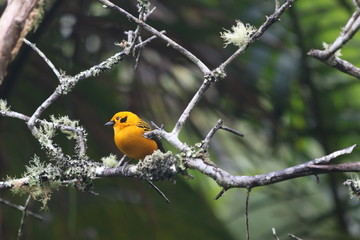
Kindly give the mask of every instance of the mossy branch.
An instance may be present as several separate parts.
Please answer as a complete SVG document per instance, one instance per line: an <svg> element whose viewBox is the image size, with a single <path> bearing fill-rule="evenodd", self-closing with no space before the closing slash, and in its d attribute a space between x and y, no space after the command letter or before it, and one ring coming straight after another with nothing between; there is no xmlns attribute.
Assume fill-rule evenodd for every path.
<svg viewBox="0 0 360 240"><path fill-rule="evenodd" d="M92 183L94 179L106 177L134 177L151 181L173 181L178 174L189 176L186 169L193 169L199 171L216 181L221 188L227 190L233 188L245 188L247 189L276 183L299 177L338 172L360 172L360 162L355 162L340 164L330 164L331 161L343 155L350 154L356 146L356 145L343 149L313 160L281 170L273 172L252 176L233 175L220 168L210 161L207 150L201 147L201 142L183 152L175 155L170 152L164 153L157 151L152 155L146 157L144 161L140 161L137 165L130 164L125 167L108 167L98 162L79 160L69 160L60 165L50 163L45 165L35 156L27 168L23 178L19 179L10 179L0 182L0 189L11 189L17 193L30 193L34 198L46 203L50 198L52 191L61 186L71 186L84 191L91 191L93 186Z"/></svg>

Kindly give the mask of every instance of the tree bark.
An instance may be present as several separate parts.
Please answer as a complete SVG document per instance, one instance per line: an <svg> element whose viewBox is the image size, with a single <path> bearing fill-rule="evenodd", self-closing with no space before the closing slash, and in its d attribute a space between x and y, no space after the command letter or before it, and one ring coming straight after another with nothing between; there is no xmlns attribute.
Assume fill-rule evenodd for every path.
<svg viewBox="0 0 360 240"><path fill-rule="evenodd" d="M2 84L3 80L7 74L7 67L10 62L14 59L18 52L22 44L24 38L33 27L34 23L39 19L41 7L44 0L8 0L7 5L0 19L0 85Z"/></svg>

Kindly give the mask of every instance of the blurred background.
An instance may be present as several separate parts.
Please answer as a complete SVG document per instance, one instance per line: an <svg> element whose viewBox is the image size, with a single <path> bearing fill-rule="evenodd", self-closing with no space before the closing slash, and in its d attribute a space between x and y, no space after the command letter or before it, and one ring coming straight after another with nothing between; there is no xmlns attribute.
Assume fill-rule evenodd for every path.
<svg viewBox="0 0 360 240"><path fill-rule="evenodd" d="M226 125L244 133L244 139L220 130L211 142L211 159L222 168L234 175L251 175L265 173L305 162L359 142L360 81L328 67L306 55L309 50L334 41L354 10L351 0L319 0L315 1L298 1L257 41L228 67L226 79L215 84L207 93L192 113L181 134L181 140L191 145L201 141L220 117ZM39 212L49 220L44 223L28 216L24 231L25 239L245 239L245 225L244 214L246 190L232 189L218 200L213 200L220 189L212 179L191 170L194 179L179 178L174 182L156 183L172 202L168 205L147 183L137 179L119 178L101 179L94 181L94 190L99 196L65 187L54 193L46 211ZM112 153L121 156L114 144L112 128L102 127L116 112L126 110L134 112L147 121L152 121L170 131L203 80L201 72L189 61L158 38L143 48L138 67L134 70L135 58L129 56L105 74L82 81L70 94L63 96L45 112L42 117L67 115L79 122L88 131L88 155L96 161ZM288 232L304 239L360 239L359 203L357 199L351 199L343 182L356 174L320 175L320 183L312 176L254 189L250 197L249 216L252 239L273 239L271 228L275 228L280 239L288 239ZM123 31L133 30L137 27L121 15L103 7L97 1L50 0L47 5L42 22L27 38L36 44L57 67L72 76L97 64L121 50L115 43L127 38ZM166 30L167 35L196 55L211 68L215 68L237 49L233 46L224 47L219 32L230 29L237 19L259 27L274 10L274 1L240 0L174 0L170 1L150 1L156 9L147 22L159 30ZM0 87L0 98L6 99L12 110L29 115L53 92L58 82L51 70L36 53L25 45L8 69L8 76ZM0 178L21 177L29 161L35 154L45 161L46 157L24 123L20 120L1 117L0 122ZM16 239L22 212L0 204L0 239ZM360 37L356 35L342 51L343 58L359 66ZM8 191L1 191L0 196L22 206L27 196L14 196ZM137 16L136 1L112 1ZM74 145L59 133L55 140L71 155ZM356 151L338 161L357 161L360 153ZM39 211L41 204L33 201L29 209ZM143 40L151 35L143 30ZM166 149L174 150L165 142Z"/></svg>

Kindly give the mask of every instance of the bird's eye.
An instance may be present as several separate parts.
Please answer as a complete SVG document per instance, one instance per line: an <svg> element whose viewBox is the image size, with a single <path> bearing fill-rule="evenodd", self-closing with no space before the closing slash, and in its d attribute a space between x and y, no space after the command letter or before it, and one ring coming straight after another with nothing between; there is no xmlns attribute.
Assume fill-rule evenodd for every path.
<svg viewBox="0 0 360 240"><path fill-rule="evenodd" d="M116 120L119 120L120 118L121 117L116 117Z"/></svg>
<svg viewBox="0 0 360 240"><path fill-rule="evenodd" d="M121 124L122 123L126 122L127 118L128 117L123 117L125 118L120 119Z"/></svg>

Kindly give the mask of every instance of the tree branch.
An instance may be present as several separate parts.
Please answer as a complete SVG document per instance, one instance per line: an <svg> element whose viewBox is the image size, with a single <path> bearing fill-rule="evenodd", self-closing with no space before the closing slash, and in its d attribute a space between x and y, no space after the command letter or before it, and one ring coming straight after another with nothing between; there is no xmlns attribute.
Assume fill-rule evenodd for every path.
<svg viewBox="0 0 360 240"><path fill-rule="evenodd" d="M80 127L74 127L62 124L51 122L46 121L44 120L38 119L34 122L40 124L43 126L50 126L60 130L64 132L67 131L74 132L78 137L79 145L80 149L79 150L79 154L80 156L84 155L87 147L86 142L84 130ZM0 110L0 116L8 116L6 117L16 118L24 121L27 122L30 120L30 117L24 114L8 110L6 111Z"/></svg>
<svg viewBox="0 0 360 240"><path fill-rule="evenodd" d="M351 63L336 56L329 56L325 51L316 49L313 49L308 52L308 55L316 58L322 62L340 71L349 75L357 78L360 79L360 68L357 67Z"/></svg>
<svg viewBox="0 0 360 240"><path fill-rule="evenodd" d="M316 166L328 164L332 160L339 156L351 153L356 146L355 144L353 146L343 149L317 159L298 165L274 172L252 176L235 176L219 168L219 167L206 164L202 159L196 158L188 158L185 162L185 166L191 169L195 169L210 177L216 181L218 185L227 189L230 188L250 188L272 184L295 178L306 176L336 172L360 172L360 162L356 162L334 165L330 168L319 168Z"/></svg>
<svg viewBox="0 0 360 240"><path fill-rule="evenodd" d="M46 109L62 95L66 94L71 91L74 86L80 81L84 79L88 78L92 76L96 76L103 72L112 68L112 66L116 64L121 61L124 56L128 55L130 51L126 48L122 51L107 59L101 63L86 70L74 76L68 76L60 74L54 65L35 45L28 41L25 42L38 53L52 69L57 77L60 83L53 93L39 106L30 118L27 123L28 126L34 136L36 136L39 130L35 127L35 123ZM145 41L138 44L134 46L134 49L140 48L157 37L151 37Z"/></svg>
<svg viewBox="0 0 360 240"><path fill-rule="evenodd" d="M208 164L203 158L195 157L183 157L183 163L187 168L196 170L206 175L216 181L219 186L227 190L231 188L246 188L246 189L273 184L291 179L307 176L329 173L340 172L360 172L360 161L340 164L328 165L332 160L343 155L350 154L357 145L354 145L349 147L310 161L294 166L285 169L263 174L251 176L247 176L233 175L215 165ZM141 178L143 175L142 171L139 167L138 165L128 164L125 169L121 167L116 167L112 168L103 166L92 166L90 171L93 171L93 179L107 177L134 177ZM0 182L0 189L12 189L14 186L19 187L28 185L29 177L24 178ZM182 170L177 167L174 174L178 173ZM153 156L152 161L158 161ZM165 158L169 160L169 155ZM168 169L164 169L166 172Z"/></svg>
<svg viewBox="0 0 360 240"><path fill-rule="evenodd" d="M228 64L230 64L236 57L245 52L249 45L259 38L271 25L277 21L282 13L293 4L297 0L288 0L280 7L275 9L275 12L269 17L267 19L260 27L251 37L248 43L240 48L217 68L211 72L206 74L203 82L199 89L195 94L181 115L174 128L171 133L172 136L178 136L182 128L186 121L189 117L192 110L197 104L206 91L208 90L213 83L218 81L226 77L225 70Z"/></svg>
<svg viewBox="0 0 360 240"><path fill-rule="evenodd" d="M137 24L149 32L153 34L163 40L169 45L186 57L195 64L196 64L203 73L205 75L211 72L210 71L209 69L202 61L189 51L162 33L146 23L137 18L122 8L114 4L110 1L106 0L97 0L101 3L107 7L111 8L125 16L131 21Z"/></svg>
<svg viewBox="0 0 360 240"><path fill-rule="evenodd" d="M49 60L43 52L38 49L34 43L32 43L25 38L23 40L25 44L26 44L34 50L47 64L52 70L58 79L62 79L60 78L62 77L60 73L56 68L53 63Z"/></svg>
<svg viewBox="0 0 360 240"><path fill-rule="evenodd" d="M18 240L22 239L23 234L23 230L25 223L25 219L27 215L27 209L30 202L31 196L32 195L29 195L26 201L22 211L23 211L23 213L20 224L18 231L18 238L17 238Z"/></svg>
<svg viewBox="0 0 360 240"><path fill-rule="evenodd" d="M308 52L308 55L313 57L330 66L352 76L360 79L360 69L347 61L340 58L340 51L343 46L356 34L360 27L360 12L359 8L354 0L355 7L355 11L346 24L341 33L338 37L330 46L326 46L326 49L324 50L313 49Z"/></svg>
<svg viewBox="0 0 360 240"><path fill-rule="evenodd" d="M17 205L10 202L4 199L0 198L0 203L4 204L5 205L24 212L25 208L24 206ZM42 221L45 221L44 217L29 210L26 210L26 214L35 218Z"/></svg>
<svg viewBox="0 0 360 240"><path fill-rule="evenodd" d="M254 42L263 35L264 32L271 27L274 23L278 21L280 17L286 10L292 6L296 0L289 0L284 3L284 4L280 6L276 6L274 13L269 16L266 20L251 37L249 41L245 45L241 47L217 68L220 69L225 69L236 57L245 52L246 49Z"/></svg>
<svg viewBox="0 0 360 240"><path fill-rule="evenodd" d="M43 0L30 0L26 1L20 0L13 0L11 1L7 1L7 5L0 19L0 85L1 85L4 78L7 74L6 70L9 63L14 59L18 52L22 44L23 39L32 28L34 23L38 18L40 14L39 13Z"/></svg>

